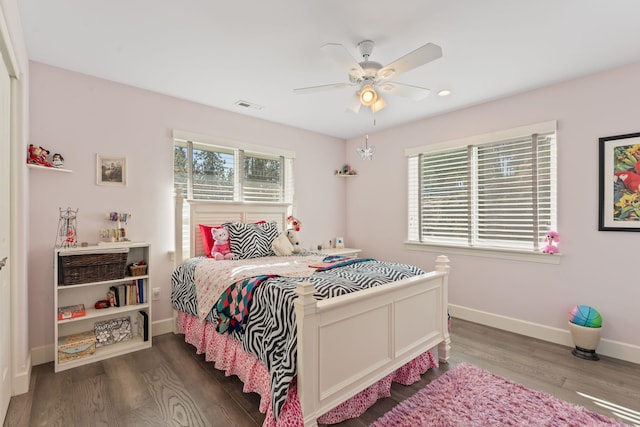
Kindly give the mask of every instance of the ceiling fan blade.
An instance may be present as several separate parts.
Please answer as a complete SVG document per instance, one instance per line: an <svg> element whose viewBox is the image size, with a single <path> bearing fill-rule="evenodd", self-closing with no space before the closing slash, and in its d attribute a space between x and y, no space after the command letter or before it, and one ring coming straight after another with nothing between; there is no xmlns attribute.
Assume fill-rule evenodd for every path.
<svg viewBox="0 0 640 427"><path fill-rule="evenodd" d="M294 93L301 94L313 93L328 90L346 87L354 86L354 84L348 83L338 83L334 84L324 85L300 88L294 89Z"/></svg>
<svg viewBox="0 0 640 427"><path fill-rule="evenodd" d="M439 58L442 56L442 50L440 46L431 43L427 43L421 47L407 54L386 66L377 71L377 76L382 79L386 79L397 76L403 73Z"/></svg>
<svg viewBox="0 0 640 427"><path fill-rule="evenodd" d="M384 82L378 85L378 89L386 94L396 95L409 98L418 101L423 99L427 97L431 90L426 88L410 85L394 82Z"/></svg>
<svg viewBox="0 0 640 427"><path fill-rule="evenodd" d="M362 104L361 104L359 96L357 92L353 95L353 96L348 103L346 107L351 111L357 114L358 113L360 109Z"/></svg>
<svg viewBox="0 0 640 427"><path fill-rule="evenodd" d="M358 76L364 75L364 71L360 65L346 49L342 44L329 43L322 46L321 50L330 57L337 62L350 74L354 74Z"/></svg>

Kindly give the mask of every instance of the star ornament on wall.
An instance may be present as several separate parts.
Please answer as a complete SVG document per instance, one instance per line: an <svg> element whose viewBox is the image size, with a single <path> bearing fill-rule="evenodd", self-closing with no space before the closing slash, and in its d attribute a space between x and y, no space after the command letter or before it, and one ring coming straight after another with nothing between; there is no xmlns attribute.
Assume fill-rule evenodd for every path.
<svg viewBox="0 0 640 427"><path fill-rule="evenodd" d="M368 135L366 135L365 143L365 147L364 148L360 147L356 148L356 151L359 156L361 160L372 160L375 152L375 146L368 146Z"/></svg>

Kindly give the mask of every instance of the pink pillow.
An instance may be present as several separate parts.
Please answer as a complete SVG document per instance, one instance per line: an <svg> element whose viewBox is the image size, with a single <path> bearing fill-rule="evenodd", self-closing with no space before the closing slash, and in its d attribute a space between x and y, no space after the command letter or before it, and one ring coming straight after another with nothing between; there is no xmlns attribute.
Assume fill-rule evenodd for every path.
<svg viewBox="0 0 640 427"><path fill-rule="evenodd" d="M207 257L211 258L211 252L214 245L214 241L212 233L212 229L217 229L223 227L223 225L211 225L199 224L201 234L202 242L205 253ZM262 220L260 221L254 222L254 224L263 224L267 221Z"/></svg>

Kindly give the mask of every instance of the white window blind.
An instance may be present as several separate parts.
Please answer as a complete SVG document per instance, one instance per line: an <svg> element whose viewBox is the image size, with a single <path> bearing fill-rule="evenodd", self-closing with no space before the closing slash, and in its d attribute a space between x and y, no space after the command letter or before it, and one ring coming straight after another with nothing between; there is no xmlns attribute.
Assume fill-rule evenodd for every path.
<svg viewBox="0 0 640 427"><path fill-rule="evenodd" d="M548 230L556 228L556 139L555 124L551 130L546 126L540 126L541 133L527 126L528 133L517 136L516 130L494 135L478 137L475 144L472 137L460 142L465 144L446 144L430 151L428 146L420 150L413 150L408 156L408 238L410 242L483 248L498 248L536 251Z"/></svg>
<svg viewBox="0 0 640 427"><path fill-rule="evenodd" d="M255 202L273 202L292 203L294 198L293 165L293 156L278 155L273 149L267 149L268 153L245 150L236 146L223 146L189 140L176 139L174 141L174 189L180 189L190 199Z"/></svg>

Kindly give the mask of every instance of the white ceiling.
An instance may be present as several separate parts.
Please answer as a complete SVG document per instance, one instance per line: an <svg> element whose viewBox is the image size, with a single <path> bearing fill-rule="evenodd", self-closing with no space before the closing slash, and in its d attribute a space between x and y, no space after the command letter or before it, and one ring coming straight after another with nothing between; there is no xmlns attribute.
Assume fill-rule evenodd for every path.
<svg viewBox="0 0 640 427"><path fill-rule="evenodd" d="M126 1L88 0L19 0L29 58L36 61L224 109L345 139L622 65L640 61L640 0L307 0L130 0ZM326 43L341 43L360 61L356 43L367 38L377 42L370 59L385 65L428 42L440 45L443 57L391 80L432 89L430 95L422 101L387 96L387 108L377 113L375 127L371 113L363 109L356 115L345 108L355 89L343 88L321 93L293 94L293 88L348 82L346 71L319 49ZM234 104L241 99L265 107L261 110L245 109ZM437 91L450 88L452 95L439 98Z"/></svg>

